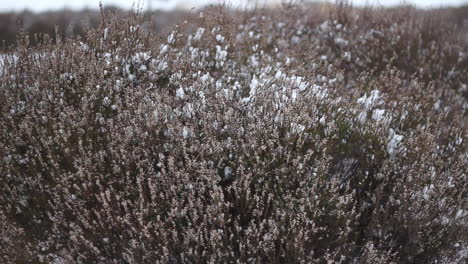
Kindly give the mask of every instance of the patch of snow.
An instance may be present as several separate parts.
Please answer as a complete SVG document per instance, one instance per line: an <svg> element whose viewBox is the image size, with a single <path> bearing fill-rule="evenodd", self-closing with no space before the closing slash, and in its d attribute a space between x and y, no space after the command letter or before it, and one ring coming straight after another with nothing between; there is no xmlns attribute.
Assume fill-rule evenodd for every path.
<svg viewBox="0 0 468 264"><path fill-rule="evenodd" d="M222 35L218 34L216 36L216 40L221 43L223 43L225 39Z"/></svg>
<svg viewBox="0 0 468 264"><path fill-rule="evenodd" d="M147 71L147 67L143 64L139 67L139 71L146 72Z"/></svg>
<svg viewBox="0 0 468 264"><path fill-rule="evenodd" d="M321 125L325 125L326 123L326 121L325 116L322 116L319 121L319 122Z"/></svg>
<svg viewBox="0 0 468 264"><path fill-rule="evenodd" d="M199 28L198 28L193 38L195 40L199 41L204 33L205 31L205 29L201 27Z"/></svg>
<svg viewBox="0 0 468 264"><path fill-rule="evenodd" d="M255 68L256 66L257 68L259 64L257 59L256 55L253 55L249 57L249 62L251 66Z"/></svg>
<svg viewBox="0 0 468 264"><path fill-rule="evenodd" d="M227 180L231 179L233 175L232 174L232 168L229 166L225 166L224 169L224 175L223 180Z"/></svg>
<svg viewBox="0 0 468 264"><path fill-rule="evenodd" d="M174 33L172 33L168 36L167 41L167 43L171 44L175 43L175 37Z"/></svg>
<svg viewBox="0 0 468 264"><path fill-rule="evenodd" d="M250 86L250 93L249 91L250 98L252 98L256 95L256 91L259 83L255 75L254 75L251 81Z"/></svg>
<svg viewBox="0 0 468 264"><path fill-rule="evenodd" d="M391 155L393 155L398 149L403 139L403 136L401 135L396 134L396 133L391 127L389 130L389 137L388 135L389 141L387 145L387 152Z"/></svg>
<svg viewBox="0 0 468 264"><path fill-rule="evenodd" d="M375 109L373 112L372 119L376 120L377 121L383 121L383 120L385 116L385 110L381 109Z"/></svg>
<svg viewBox="0 0 468 264"><path fill-rule="evenodd" d="M468 212L464 211L466 210L460 209L459 209L456 214L455 218L457 219L460 218L464 218L468 213Z"/></svg>
<svg viewBox="0 0 468 264"><path fill-rule="evenodd" d="M324 21L319 27L321 31L326 32L329 30L329 21Z"/></svg>
<svg viewBox="0 0 468 264"><path fill-rule="evenodd" d="M295 103L297 99L297 90L293 89L295 90L292 90L291 99L292 103Z"/></svg>
<svg viewBox="0 0 468 264"><path fill-rule="evenodd" d="M223 66L227 56L227 51L222 49L222 47L218 45L216 47L216 53L215 58L216 62L216 66L219 68Z"/></svg>
<svg viewBox="0 0 468 264"><path fill-rule="evenodd" d="M291 124L291 132L294 133L301 133L305 130L305 126L304 125L293 122Z"/></svg>
<svg viewBox="0 0 468 264"><path fill-rule="evenodd" d="M364 94L364 96L358 99L357 102L364 105L365 109L368 110L375 106L376 105L380 102L381 94L379 90L373 90L368 97L367 94Z"/></svg>
<svg viewBox="0 0 468 264"><path fill-rule="evenodd" d="M176 96L182 99L184 98L185 94L185 92L183 88L182 87L178 89L177 88L176 95Z"/></svg>
<svg viewBox="0 0 468 264"><path fill-rule="evenodd" d="M165 44L161 46L160 50L160 54L164 54L168 52L169 48L168 45Z"/></svg>
<svg viewBox="0 0 468 264"><path fill-rule="evenodd" d="M184 138L188 138L189 136L189 132L188 128L184 126L183 128L182 135Z"/></svg>
<svg viewBox="0 0 468 264"><path fill-rule="evenodd" d="M107 40L108 36L108 34L109 28L105 28L104 31L104 40Z"/></svg>
<svg viewBox="0 0 468 264"><path fill-rule="evenodd" d="M249 97L244 97L246 98L242 98L241 101L242 104L248 104L250 102L251 98Z"/></svg>
<svg viewBox="0 0 468 264"><path fill-rule="evenodd" d="M347 61L350 62L351 60L351 53L349 52L344 52L343 58Z"/></svg>
<svg viewBox="0 0 468 264"><path fill-rule="evenodd" d="M440 111L440 107L441 101L439 99L434 103L434 110L438 111L439 109Z"/></svg>

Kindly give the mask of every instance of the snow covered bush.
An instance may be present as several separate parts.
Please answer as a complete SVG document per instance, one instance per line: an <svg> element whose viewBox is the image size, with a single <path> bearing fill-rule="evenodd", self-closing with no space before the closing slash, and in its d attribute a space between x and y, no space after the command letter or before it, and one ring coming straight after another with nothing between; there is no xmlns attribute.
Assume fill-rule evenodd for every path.
<svg viewBox="0 0 468 264"><path fill-rule="evenodd" d="M13 56L5 57L0 79L0 194L1 261L7 263L248 263L454 263L467 257L467 212L464 206L467 186L466 97L453 87L463 85L464 64L451 64L452 82L443 86L436 65L443 57L434 57L423 76L389 60L380 70L374 63L381 58L371 52L378 43L373 36L348 51L345 47L365 36L375 24L353 23L355 36L346 33L347 26L316 10L307 15L305 7L290 6L285 9L250 13L223 9L206 9L203 16L176 27L169 35L162 37L149 31L137 12L124 18L104 15L100 27L87 33L86 41L44 38L43 44L34 49L28 47L28 38L23 36ZM359 20L360 9L330 9L330 16ZM399 45L413 45L414 39L409 34ZM425 60L402 60L412 67ZM402 18L398 31L411 23ZM453 52L466 49L459 42ZM331 35L337 48L328 47ZM442 38L435 45L448 45Z"/></svg>

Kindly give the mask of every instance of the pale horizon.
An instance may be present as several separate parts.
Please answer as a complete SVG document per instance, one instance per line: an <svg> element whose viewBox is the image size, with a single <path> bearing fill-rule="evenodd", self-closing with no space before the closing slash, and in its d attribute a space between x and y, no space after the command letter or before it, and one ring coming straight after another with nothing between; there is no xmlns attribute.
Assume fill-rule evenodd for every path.
<svg viewBox="0 0 468 264"><path fill-rule="evenodd" d="M17 0L13 1L5 0L0 0L0 12L31 10L37 12L52 10L69 9L85 9L83 8L97 9L99 5L99 0L76 0L72 1L64 0ZM246 3L251 3L254 1L238 0L229 0L225 1L213 0L152 0L151 8L155 10L172 10L177 8L184 9L198 8L208 4L215 4L221 2L225 2L229 5L236 6L245 6ZM350 0L355 5L360 6L368 4L376 6L392 6L404 3L415 5L422 8L435 8L443 6L456 6L468 4L468 0L408 0L404 1L400 0ZM149 4L149 0L102 0L104 6L117 6L125 9L129 9L136 3L140 2L144 10L148 8ZM261 0L257 3L277 3L282 0ZM321 2L334 2L334 0L329 0Z"/></svg>

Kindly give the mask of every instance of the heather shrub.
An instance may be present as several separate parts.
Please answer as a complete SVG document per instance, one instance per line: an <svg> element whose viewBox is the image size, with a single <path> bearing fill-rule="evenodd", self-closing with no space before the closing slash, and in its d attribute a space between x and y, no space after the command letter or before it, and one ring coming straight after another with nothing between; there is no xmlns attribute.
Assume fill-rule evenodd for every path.
<svg viewBox="0 0 468 264"><path fill-rule="evenodd" d="M423 46L416 49L417 58L405 60L397 54L392 62L377 54L383 50L401 52L400 46L411 47L417 40L418 33L408 33L395 45L370 37L359 46L345 46L369 59L348 59L347 50L329 46L330 37L343 36L343 43L359 42L374 27L358 17L359 9L312 10L308 17L305 7L288 6L280 10L244 12L212 8L163 37L152 32L139 12L122 17L103 14L99 28L88 30L85 40L43 37L40 45L31 49L27 35L22 35L15 53L5 57L0 78L0 170L1 261L5 262L70 263L440 263L460 263L467 255L467 214L463 204L466 198L466 99L455 86L464 86L464 63L447 66L443 56L430 57ZM402 17L395 30L429 33ZM431 34L437 49L445 50L450 43ZM439 72L455 72L451 83L445 83ZM428 68L419 73L412 71L423 61ZM320 14L326 21L312 21L313 14ZM459 42L452 52L458 52L466 48ZM389 39L400 33L388 33Z"/></svg>
<svg viewBox="0 0 468 264"><path fill-rule="evenodd" d="M342 58L342 64L350 78L354 80L364 71L372 70L377 73L385 70L388 65L392 65L401 71L407 79L415 75L422 81L426 82L431 81L436 83L438 87L446 93L453 91L466 100L466 75L467 63L466 52L467 46L465 42L459 40L460 34L466 34L459 26L449 22L448 14L442 10L426 11L421 11L410 7L386 10L357 10L355 16L352 9L341 7L330 19L323 22L319 28L319 33L322 37L316 39L322 43L322 52L331 59Z"/></svg>

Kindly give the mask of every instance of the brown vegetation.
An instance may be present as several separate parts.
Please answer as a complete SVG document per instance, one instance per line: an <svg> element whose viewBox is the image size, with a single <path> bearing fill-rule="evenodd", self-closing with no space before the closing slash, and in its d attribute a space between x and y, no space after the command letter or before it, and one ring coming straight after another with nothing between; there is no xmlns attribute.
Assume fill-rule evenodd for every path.
<svg viewBox="0 0 468 264"><path fill-rule="evenodd" d="M343 5L320 8L293 5L274 10L234 11L221 8L208 9L171 29L167 34L152 30L144 16L138 13L111 15L103 12L98 25L85 30L81 38L50 38L45 36L33 47L27 34L20 34L17 47L5 57L0 73L0 262L5 263L461 263L467 256L466 168L468 163L466 129L468 47L459 37L461 30L446 30L453 25L444 15L410 8L390 9L358 9Z"/></svg>

